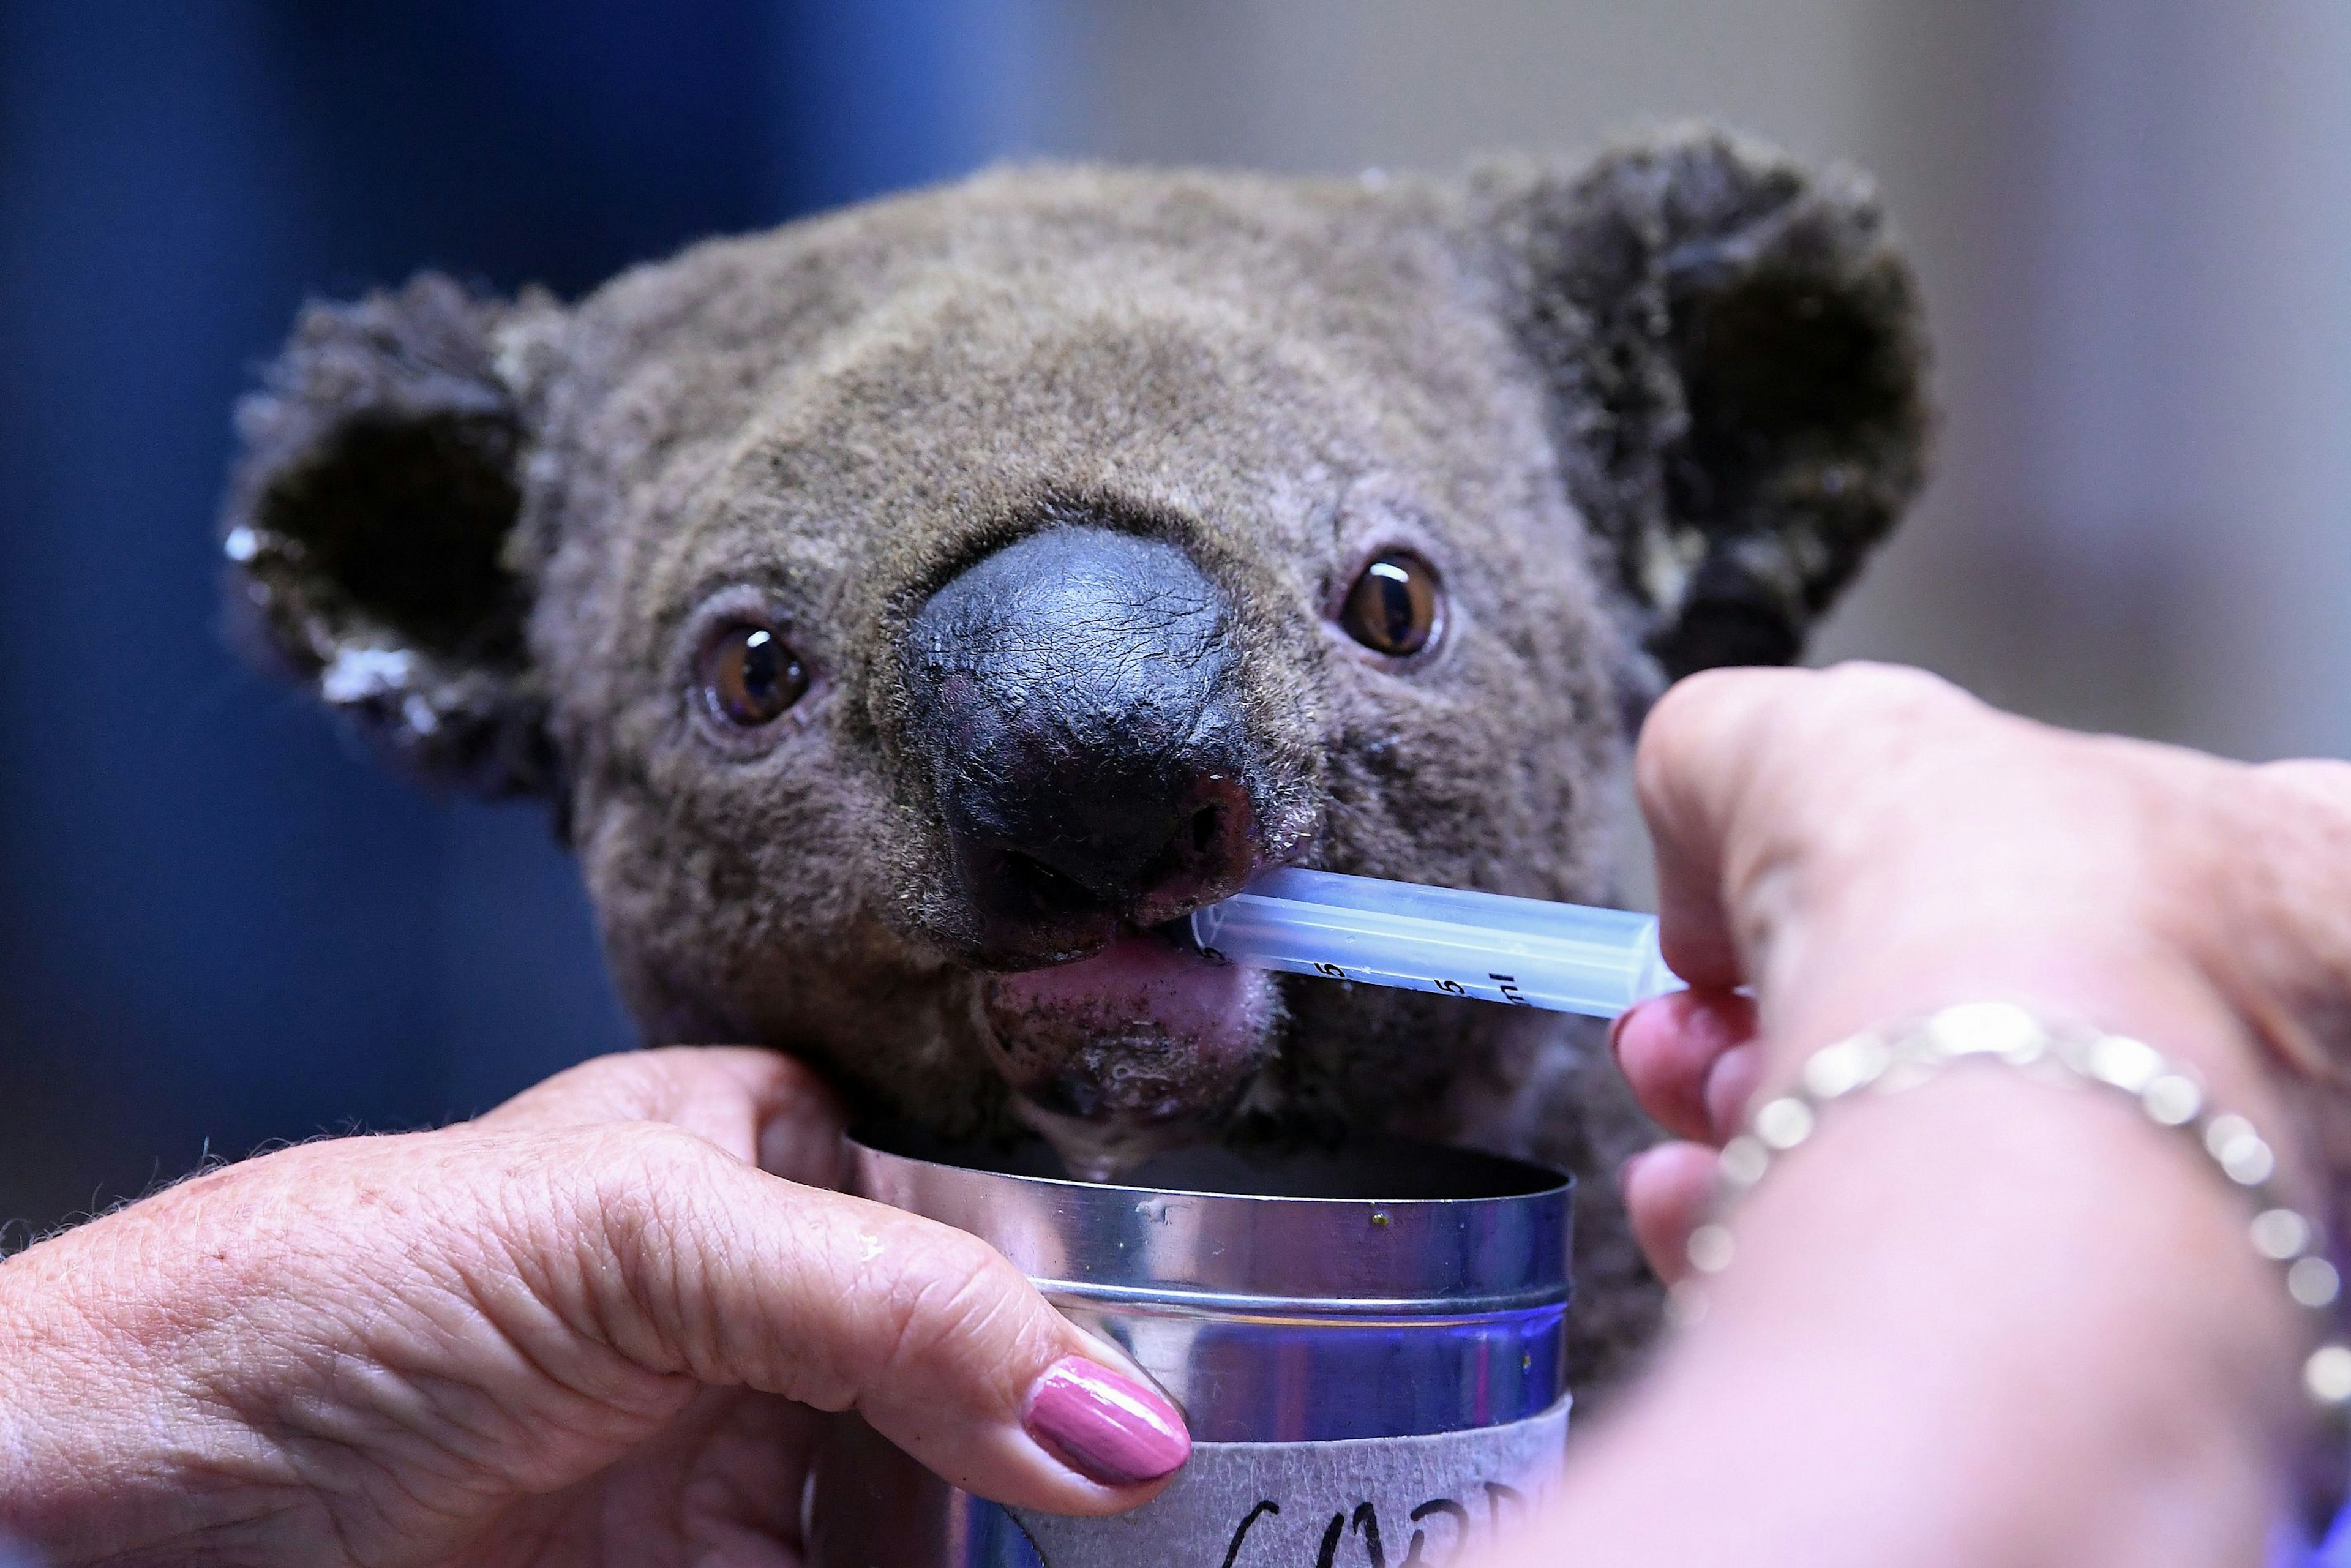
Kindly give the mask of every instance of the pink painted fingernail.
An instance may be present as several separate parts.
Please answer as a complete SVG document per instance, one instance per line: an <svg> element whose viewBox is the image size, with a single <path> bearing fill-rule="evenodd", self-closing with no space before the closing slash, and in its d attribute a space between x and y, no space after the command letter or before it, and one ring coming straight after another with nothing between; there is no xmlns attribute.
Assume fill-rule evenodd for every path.
<svg viewBox="0 0 2351 1568"><path fill-rule="evenodd" d="M1071 1355L1053 1364L1038 1382L1030 1395L1024 1424L1029 1435L1070 1467L1103 1486L1127 1486L1158 1479L1177 1469L1190 1455L1191 1441L1181 1414L1159 1394L1081 1356Z"/></svg>

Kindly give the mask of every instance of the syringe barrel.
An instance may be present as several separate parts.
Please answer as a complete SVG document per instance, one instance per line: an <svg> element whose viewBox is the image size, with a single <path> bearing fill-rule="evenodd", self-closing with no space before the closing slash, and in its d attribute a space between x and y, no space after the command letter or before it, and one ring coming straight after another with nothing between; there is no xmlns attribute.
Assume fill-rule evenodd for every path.
<svg viewBox="0 0 2351 1568"><path fill-rule="evenodd" d="M1656 918L1635 913L1290 869L1270 873L1231 898L1196 912L1191 920L1195 940L1204 950L1232 961L1285 971L1611 1018L1638 1001L1681 986L1658 956Z"/></svg>

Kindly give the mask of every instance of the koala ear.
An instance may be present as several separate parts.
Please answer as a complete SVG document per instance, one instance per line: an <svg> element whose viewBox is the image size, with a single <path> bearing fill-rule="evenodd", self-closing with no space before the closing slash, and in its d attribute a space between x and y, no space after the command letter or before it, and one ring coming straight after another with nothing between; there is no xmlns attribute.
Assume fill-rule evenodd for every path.
<svg viewBox="0 0 2351 1568"><path fill-rule="evenodd" d="M519 464L525 439L517 393L498 370L501 340L513 348L516 329L558 313L544 297L512 305L480 298L444 277L425 274L401 289L345 305L314 304L303 310L288 345L237 413L244 455L233 478L224 522L230 608L257 658L291 674L426 779L493 797L546 791L552 779L541 697L524 637L530 591L509 549L520 507Z"/></svg>
<svg viewBox="0 0 2351 1568"><path fill-rule="evenodd" d="M1916 281L1893 245L1871 185L1849 171L1814 176L1775 153L1719 132L1699 129L1616 150L1566 178L1525 167L1490 170L1476 184L1500 255L1519 332L1550 387L1555 446L1572 497L1605 548L1635 609L1638 636L1667 678L1717 664L1788 663L1799 655L1805 632L1892 525L1922 480L1928 432L1926 353Z"/></svg>

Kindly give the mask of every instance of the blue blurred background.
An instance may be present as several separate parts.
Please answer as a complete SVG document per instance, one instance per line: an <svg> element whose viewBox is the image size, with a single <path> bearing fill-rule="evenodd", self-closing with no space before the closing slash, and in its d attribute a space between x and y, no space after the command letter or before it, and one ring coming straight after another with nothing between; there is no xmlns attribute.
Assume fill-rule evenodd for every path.
<svg viewBox="0 0 2351 1568"><path fill-rule="evenodd" d="M308 295L346 296L433 266L506 288L536 279L569 295L692 239L1035 153L1313 170L1453 165L1480 148L1572 149L1640 122L1701 114L1877 172L1918 256L1940 344L1942 474L1914 522L1825 632L1823 653L1913 659L2029 712L2256 756L2351 749L2351 7L2328 0L423 0L371 7L304 0L0 0L0 1216L15 1246L36 1229L267 1138L430 1122L483 1107L570 1060L627 1044L573 873L538 812L431 800L384 775L301 699L243 671L217 638L213 510L229 456L228 412Z"/></svg>
<svg viewBox="0 0 2351 1568"><path fill-rule="evenodd" d="M387 776L301 699L245 672L218 637L214 507L230 454L228 412L308 294L350 295L431 266L507 289L535 279L569 295L706 233L759 227L810 209L965 170L994 151L981 85L1023 34L1013 7L897 1L846 6L717 0L653 7L611 0L442 0L393 6L216 0L192 5L78 2L0 6L0 1216L27 1231L270 1137L430 1122L485 1107L563 1063L633 1040L609 989L576 878L540 810L432 800Z"/></svg>

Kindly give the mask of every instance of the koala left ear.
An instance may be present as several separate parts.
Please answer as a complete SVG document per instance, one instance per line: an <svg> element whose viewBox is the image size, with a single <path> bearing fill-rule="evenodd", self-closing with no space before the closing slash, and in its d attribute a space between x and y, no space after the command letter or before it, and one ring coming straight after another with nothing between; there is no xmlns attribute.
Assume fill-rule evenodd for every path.
<svg viewBox="0 0 2351 1568"><path fill-rule="evenodd" d="M306 308L287 347L237 414L245 450L224 511L229 607L260 661L279 666L427 779L493 797L547 792L553 778L540 691L525 646L530 592L509 548L521 507L520 467L525 439L517 393L501 361L522 361L532 328L560 314L551 299L532 295L515 304L479 298L444 277L425 274L397 291Z"/></svg>
<svg viewBox="0 0 2351 1568"><path fill-rule="evenodd" d="M1489 169L1473 185L1487 232L1496 238L1517 330L1548 384L1557 455L1573 499L1605 546L1635 611L1637 634L1668 679L1711 664L1789 663L1800 653L1804 634L1895 521L1922 480L1928 423L1924 339L1916 281L1890 239L1872 187L1850 171L1815 176L1773 152L1714 131L1692 130L1614 151L1567 177L1524 166Z"/></svg>

